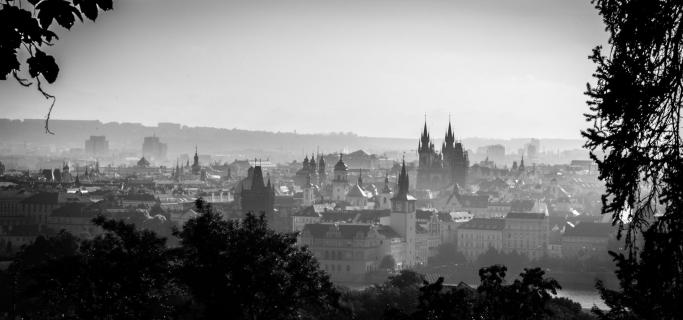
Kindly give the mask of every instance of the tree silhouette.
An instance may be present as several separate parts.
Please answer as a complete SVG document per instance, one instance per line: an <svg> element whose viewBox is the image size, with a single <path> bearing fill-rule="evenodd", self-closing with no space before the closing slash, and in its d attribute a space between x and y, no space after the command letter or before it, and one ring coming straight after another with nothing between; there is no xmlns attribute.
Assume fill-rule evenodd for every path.
<svg viewBox="0 0 683 320"><path fill-rule="evenodd" d="M169 259L165 246L165 240L149 230L137 231L133 224L97 217L93 222L105 230L104 234L90 240L79 240L64 232L51 239L41 238L18 253L9 270L12 279L15 316L21 318L50 319L164 319L175 313L171 299L177 294L171 277Z"/></svg>
<svg viewBox="0 0 683 320"><path fill-rule="evenodd" d="M52 133L48 126L50 115L56 101L55 97L43 90L41 78L52 84L57 79L59 72L59 68L54 57L45 52L46 47L52 46L58 38L52 27L53 23L67 29L71 29L77 19L83 22L83 16L95 22L100 10L110 10L114 7L112 0L5 0L0 6L0 80L7 80L10 73L22 86L29 87L34 84L24 75L19 74L28 67L28 76L35 80L37 90L47 99L53 100L46 117L45 127L46 133ZM29 56L23 64L19 59L24 56Z"/></svg>
<svg viewBox="0 0 683 320"><path fill-rule="evenodd" d="M259 216L249 213L241 220L226 221L200 199L196 204L202 215L187 222L181 231L177 233L181 241L178 272L180 280L187 285L198 305L202 318L213 319L223 319L228 315L233 319L284 319L317 318L335 311L339 296L326 274L320 270L312 254L304 247L296 247L296 234L279 234L268 228L263 213Z"/></svg>
<svg viewBox="0 0 683 320"><path fill-rule="evenodd" d="M683 5L680 1L618 0L593 0L610 35L610 51L605 56L600 47L594 49L590 59L597 65L595 73L596 85L587 87L591 112L585 118L594 125L582 133L587 139L586 146L591 149L591 158L597 162L601 179L605 181L606 191L602 198L603 205L602 212L612 216L613 223L619 225L619 238L626 231L627 254L612 254L619 269L617 273L622 288L621 292L607 290L598 282L598 286L607 304L613 307L611 313L598 313L605 318L617 318L634 315L641 318L672 319L683 314L680 303L683 299L683 166L680 124L683 99Z"/></svg>

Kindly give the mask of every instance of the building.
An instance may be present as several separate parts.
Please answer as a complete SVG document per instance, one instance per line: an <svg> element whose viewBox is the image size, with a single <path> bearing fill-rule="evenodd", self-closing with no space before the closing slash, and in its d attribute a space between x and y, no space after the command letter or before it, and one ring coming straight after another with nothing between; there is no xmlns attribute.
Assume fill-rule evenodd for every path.
<svg viewBox="0 0 683 320"><path fill-rule="evenodd" d="M375 203L377 208L380 209L391 209L391 199L393 196L393 192L390 186L389 181L388 175L387 175L384 182L384 186L380 192L376 197L376 201Z"/></svg>
<svg viewBox="0 0 683 320"><path fill-rule="evenodd" d="M525 255L531 259L538 259L544 255L548 246L549 238L549 220L547 214L543 213L525 212L511 212L506 215L505 222L505 227L503 230L503 251L507 253L516 252Z"/></svg>
<svg viewBox="0 0 683 320"><path fill-rule="evenodd" d="M158 137L154 136L150 137L145 137L143 142L142 151L143 156L154 161L165 160L167 155L167 146L165 143L161 143Z"/></svg>
<svg viewBox="0 0 683 320"><path fill-rule="evenodd" d="M467 173L469 166L469 160L468 155L460 142L456 142L450 122L446 134L442 148L440 153L437 152L431 139L425 122L422 134L418 144L418 153L419 159L416 185L418 189L424 189L439 190L454 184L465 186L467 179Z"/></svg>
<svg viewBox="0 0 683 320"><path fill-rule="evenodd" d="M292 230L289 231L299 232L303 231L305 225L310 224L315 224L320 223L321 219L320 214L316 212L313 206L307 206L298 212L291 214L292 222Z"/></svg>
<svg viewBox="0 0 683 320"><path fill-rule="evenodd" d="M610 223L580 222L576 226L572 227L568 225L562 237L562 256L566 258L575 258L586 259L598 255L605 255L607 252L609 238L613 230Z"/></svg>
<svg viewBox="0 0 683 320"><path fill-rule="evenodd" d="M346 201L346 195L349 191L348 174L348 169L347 165L343 162L343 156L340 152L338 161L335 165L333 173L334 176L332 182L332 201Z"/></svg>
<svg viewBox="0 0 683 320"><path fill-rule="evenodd" d="M401 171L398 178L398 189L391 201L392 203L390 223L391 228L402 237L405 243L405 255L403 261L396 261L407 267L413 266L417 263L416 232L416 225L417 225L415 204L416 200L413 196L409 194L409 178L406 171L405 160L403 160ZM427 257L421 260L426 260Z"/></svg>
<svg viewBox="0 0 683 320"><path fill-rule="evenodd" d="M193 159L193 163L191 169L192 174L195 175L199 175L201 172L201 167L199 163L199 158L197 150L197 148L195 145L195 153Z"/></svg>
<svg viewBox="0 0 683 320"><path fill-rule="evenodd" d="M248 189L244 187L241 191L240 202L241 209L243 213L249 212L258 213L264 212L267 217L272 217L274 206L275 192L270 180L268 180L267 184L264 184L264 180L261 166L255 166L253 170L251 183Z"/></svg>
<svg viewBox="0 0 683 320"><path fill-rule="evenodd" d="M85 141L85 153L95 156L101 156L105 155L109 153L109 142L107 141L105 136L90 136L90 138Z"/></svg>
<svg viewBox="0 0 683 320"><path fill-rule="evenodd" d="M314 254L320 265L330 276L332 281L344 283L363 283L367 272L377 269L382 258L391 251L391 242L378 230L382 227L376 225L336 224L325 224L316 223L304 225L298 244L308 246L309 250Z"/></svg>
<svg viewBox="0 0 683 320"><path fill-rule="evenodd" d="M468 261L473 261L491 248L500 251L503 246L503 230L505 227L505 220L497 218L474 218L469 221L461 225L457 230L457 249L465 256Z"/></svg>

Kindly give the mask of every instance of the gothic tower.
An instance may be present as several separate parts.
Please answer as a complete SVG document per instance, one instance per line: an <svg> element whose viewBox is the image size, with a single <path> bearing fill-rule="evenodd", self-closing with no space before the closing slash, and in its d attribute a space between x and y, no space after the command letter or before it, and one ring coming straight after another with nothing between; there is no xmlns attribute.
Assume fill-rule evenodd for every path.
<svg viewBox="0 0 683 320"><path fill-rule="evenodd" d="M335 164L334 171L334 177L332 182L333 186L332 201L345 201L346 195L348 191L349 187L348 182L348 169L347 165L343 162L343 156L340 152L339 161Z"/></svg>

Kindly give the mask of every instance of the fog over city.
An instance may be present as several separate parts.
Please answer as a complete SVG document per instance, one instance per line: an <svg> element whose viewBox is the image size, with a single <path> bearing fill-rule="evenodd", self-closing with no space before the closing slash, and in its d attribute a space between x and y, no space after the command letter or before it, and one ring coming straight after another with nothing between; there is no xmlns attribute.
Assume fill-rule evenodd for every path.
<svg viewBox="0 0 683 320"><path fill-rule="evenodd" d="M57 30L61 40L50 49L61 68L59 81L45 89L58 97L53 118L144 123L173 122L185 125L307 133L353 132L362 136L412 138L419 133L424 113L434 130L443 133L450 113L458 137L513 138L580 138L579 131L587 125L581 114L587 111L583 92L594 68L587 58L592 47L607 41L599 16L588 1L539 0L429 1L231 1L125 0L116 2L116 9L99 17L96 23L76 24L71 31ZM17 83L8 82L0 86L1 105L4 119L44 118L49 104L37 92L21 89Z"/></svg>

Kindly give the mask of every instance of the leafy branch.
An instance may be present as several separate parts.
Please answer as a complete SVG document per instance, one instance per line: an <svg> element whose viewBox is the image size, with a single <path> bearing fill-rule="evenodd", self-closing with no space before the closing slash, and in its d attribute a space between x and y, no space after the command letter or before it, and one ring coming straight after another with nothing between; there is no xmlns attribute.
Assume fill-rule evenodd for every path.
<svg viewBox="0 0 683 320"><path fill-rule="evenodd" d="M45 52L45 47L53 46L53 40L60 39L52 29L52 25L58 25L68 30L74 25L77 19L83 23L83 16L94 22L99 14L100 10L107 11L113 9L113 0L9 0L4 0L4 3L0 4L0 80L7 80L10 74L21 86L28 87L33 86L34 82L29 80L29 77L35 79L36 89L47 99L52 100L45 122L45 133L54 134L49 128L50 117L57 98L45 91L42 85L41 78L51 84L58 78L59 68L54 57ZM20 57L28 57L24 62L20 62ZM28 65L28 76L24 74ZM32 6L31 10L26 9Z"/></svg>

